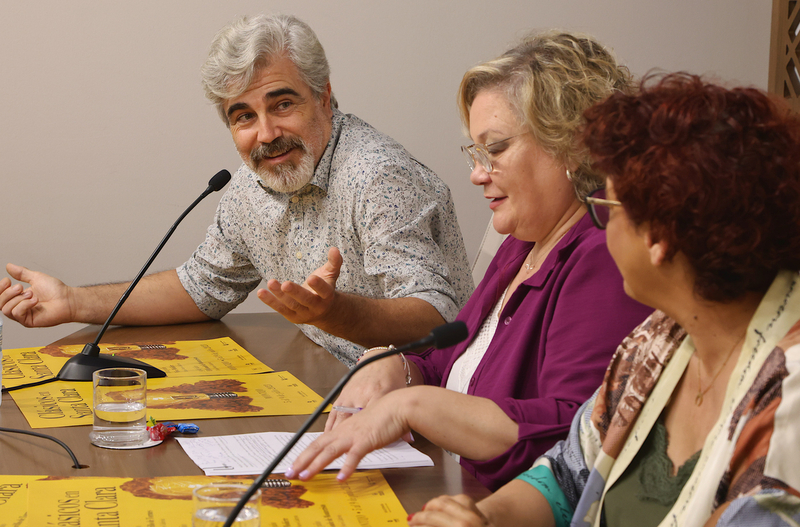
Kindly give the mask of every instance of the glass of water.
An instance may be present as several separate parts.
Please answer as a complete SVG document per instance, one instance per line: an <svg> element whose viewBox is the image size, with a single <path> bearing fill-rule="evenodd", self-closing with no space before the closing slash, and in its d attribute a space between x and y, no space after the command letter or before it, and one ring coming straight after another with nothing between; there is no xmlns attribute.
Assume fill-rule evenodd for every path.
<svg viewBox="0 0 800 527"><path fill-rule="evenodd" d="M90 440L94 445L106 448L134 448L148 442L149 434L146 428L146 371L134 368L109 368L95 371L93 375L93 400L94 420Z"/></svg>
<svg viewBox="0 0 800 527"><path fill-rule="evenodd" d="M222 527L235 506L245 494L250 487L242 484L215 483L195 488L193 493L194 512L192 522L192 527ZM261 497L261 490L257 489L239 513L233 524L237 527L260 527L260 517L259 508Z"/></svg>

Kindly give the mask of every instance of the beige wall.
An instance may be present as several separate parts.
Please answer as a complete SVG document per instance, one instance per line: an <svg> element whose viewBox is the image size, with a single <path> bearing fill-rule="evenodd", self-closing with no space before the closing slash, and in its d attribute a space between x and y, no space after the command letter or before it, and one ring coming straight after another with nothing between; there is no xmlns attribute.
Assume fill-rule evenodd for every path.
<svg viewBox="0 0 800 527"><path fill-rule="evenodd" d="M30 0L4 3L0 20L1 114L0 263L11 261L48 272L73 285L131 279L180 212L204 189L208 178L221 168L236 169L239 164L227 131L201 93L198 71L214 33L235 15L260 12L292 12L307 20L319 35L332 65L332 85L344 112L355 113L399 141L434 170L451 186L470 258L474 256L490 214L480 192L471 186L459 146L464 143L453 98L462 73L471 65L496 56L528 29L558 27L595 34L638 75L656 67L712 74L733 82L767 87L771 2L767 0L622 0L368 1L140 0L136 2ZM219 196L211 197L188 217L151 269L158 270L179 266L202 239ZM32 331L6 320L5 344L8 348L45 344L76 327ZM254 296L240 310L257 311L263 307Z"/></svg>

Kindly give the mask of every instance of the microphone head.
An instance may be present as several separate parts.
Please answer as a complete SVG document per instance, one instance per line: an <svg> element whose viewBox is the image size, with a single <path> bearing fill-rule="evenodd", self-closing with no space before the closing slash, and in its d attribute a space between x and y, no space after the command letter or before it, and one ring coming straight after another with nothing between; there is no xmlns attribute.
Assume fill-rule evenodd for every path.
<svg viewBox="0 0 800 527"><path fill-rule="evenodd" d="M431 335L434 339L433 346L438 349L446 348L454 345L466 339L468 335L468 331L465 322L461 321L455 321L436 327L431 331Z"/></svg>
<svg viewBox="0 0 800 527"><path fill-rule="evenodd" d="M209 180L208 186L210 190L215 192L220 190L229 182L231 178L231 174L228 170L222 169Z"/></svg>

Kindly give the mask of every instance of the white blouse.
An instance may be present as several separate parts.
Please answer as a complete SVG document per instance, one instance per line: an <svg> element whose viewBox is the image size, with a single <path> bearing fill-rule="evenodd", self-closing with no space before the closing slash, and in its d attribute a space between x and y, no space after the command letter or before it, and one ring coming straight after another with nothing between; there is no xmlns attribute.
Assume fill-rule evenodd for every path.
<svg viewBox="0 0 800 527"><path fill-rule="evenodd" d="M490 344L497 327L501 310L508 287L484 321L476 336L459 358L455 362L447 378L446 388L466 395L470 381ZM447 451L456 461L460 461L460 455Z"/></svg>
<svg viewBox="0 0 800 527"><path fill-rule="evenodd" d="M490 344L497 327L501 310L508 288L507 288L481 326L477 335L462 354L455 362L447 379L446 388L455 391L466 394L468 390L469 383Z"/></svg>

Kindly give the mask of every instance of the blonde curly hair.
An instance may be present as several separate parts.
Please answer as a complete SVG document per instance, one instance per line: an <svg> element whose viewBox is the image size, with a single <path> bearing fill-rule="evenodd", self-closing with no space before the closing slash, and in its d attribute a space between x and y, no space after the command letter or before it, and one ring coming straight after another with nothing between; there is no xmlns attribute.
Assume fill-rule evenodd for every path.
<svg viewBox="0 0 800 527"><path fill-rule="evenodd" d="M496 59L475 66L466 72L459 87L458 104L463 125L468 132L470 107L478 93L487 90L499 90L504 93L523 126L527 127L539 145L548 153L567 167L576 166L570 178L580 200L593 190L603 185L603 179L591 166L588 152L576 142L577 133L583 122L583 112L595 103L604 99L616 91L632 92L632 77L627 67L618 64L612 53L590 36L560 31L549 31L527 36L517 45Z"/></svg>

